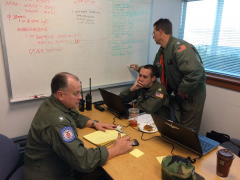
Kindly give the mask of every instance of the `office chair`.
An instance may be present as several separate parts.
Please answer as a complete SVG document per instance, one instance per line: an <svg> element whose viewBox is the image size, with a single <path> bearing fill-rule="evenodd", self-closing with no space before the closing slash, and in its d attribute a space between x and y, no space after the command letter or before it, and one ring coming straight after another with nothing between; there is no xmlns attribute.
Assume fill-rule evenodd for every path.
<svg viewBox="0 0 240 180"><path fill-rule="evenodd" d="M23 165L19 165L19 160L20 156L17 145L10 139L4 135L0 134L0 179L3 180L7 180L5 179L12 180L22 180L23 178Z"/></svg>

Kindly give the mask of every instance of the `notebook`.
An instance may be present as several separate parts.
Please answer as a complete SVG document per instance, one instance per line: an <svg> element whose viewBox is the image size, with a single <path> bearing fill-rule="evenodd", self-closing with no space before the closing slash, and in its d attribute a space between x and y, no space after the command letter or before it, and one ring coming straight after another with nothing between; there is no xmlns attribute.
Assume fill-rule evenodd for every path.
<svg viewBox="0 0 240 180"><path fill-rule="evenodd" d="M177 124L169 120L167 120L154 114L151 114L155 124L162 137L174 142L199 155L204 155L216 148L220 143L209 138L196 133L194 131L179 124Z"/></svg>
<svg viewBox="0 0 240 180"><path fill-rule="evenodd" d="M100 93L103 99L105 105L106 104L107 106L109 111L111 112L119 118L128 118L128 110L127 108L122 101L119 95L117 95L103 89L99 88Z"/></svg>
<svg viewBox="0 0 240 180"><path fill-rule="evenodd" d="M96 131L92 133L88 134L82 137L85 139L94 144L98 146L102 146L107 144L117 139L118 135L119 132L115 130L106 130L105 132L101 131ZM121 137L127 136L126 135L125 133L121 133Z"/></svg>

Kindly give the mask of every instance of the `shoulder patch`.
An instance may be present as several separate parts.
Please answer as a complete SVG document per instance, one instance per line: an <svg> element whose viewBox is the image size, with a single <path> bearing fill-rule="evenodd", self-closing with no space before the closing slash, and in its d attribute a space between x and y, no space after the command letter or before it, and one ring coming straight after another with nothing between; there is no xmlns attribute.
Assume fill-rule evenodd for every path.
<svg viewBox="0 0 240 180"><path fill-rule="evenodd" d="M71 142L75 139L75 135L73 131L73 128L68 126L63 128L62 128L60 132L62 136L64 142Z"/></svg>
<svg viewBox="0 0 240 180"><path fill-rule="evenodd" d="M164 95L162 93L156 92L156 97L158 97L162 99Z"/></svg>
<svg viewBox="0 0 240 180"><path fill-rule="evenodd" d="M183 51L184 50L188 48L184 45L182 45L178 47L177 50L179 52Z"/></svg>

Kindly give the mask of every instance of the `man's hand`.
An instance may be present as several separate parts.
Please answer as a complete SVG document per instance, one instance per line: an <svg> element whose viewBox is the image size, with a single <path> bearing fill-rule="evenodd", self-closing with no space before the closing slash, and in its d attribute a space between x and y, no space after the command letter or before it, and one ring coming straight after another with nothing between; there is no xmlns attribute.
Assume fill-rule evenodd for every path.
<svg viewBox="0 0 240 180"><path fill-rule="evenodd" d="M143 83L140 81L139 80L139 76L133 85L130 89L130 91L135 91L144 87Z"/></svg>
<svg viewBox="0 0 240 180"><path fill-rule="evenodd" d="M179 91L178 92L178 96L179 96L183 99L185 100L188 99L188 94L185 94Z"/></svg>
<svg viewBox="0 0 240 180"><path fill-rule="evenodd" d="M131 64L130 67L131 68L138 72L139 70L139 65L137 64Z"/></svg>
<svg viewBox="0 0 240 180"><path fill-rule="evenodd" d="M114 130L117 126L118 125L116 125L105 123L97 122L99 123L94 123L95 128L98 130L104 131L105 133L106 129Z"/></svg>
<svg viewBox="0 0 240 180"><path fill-rule="evenodd" d="M109 155L108 159L110 159L118 155L119 155L123 154L127 152L131 149L132 149L132 146L133 142L129 140L132 139L128 136L127 136L123 138L122 139L120 133L118 133L118 138L116 140L114 145L109 148L108 149Z"/></svg>

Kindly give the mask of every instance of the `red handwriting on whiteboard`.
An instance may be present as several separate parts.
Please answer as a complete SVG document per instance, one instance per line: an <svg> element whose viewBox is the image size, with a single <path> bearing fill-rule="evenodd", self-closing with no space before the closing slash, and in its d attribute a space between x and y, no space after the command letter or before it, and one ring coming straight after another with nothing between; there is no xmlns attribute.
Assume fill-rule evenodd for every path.
<svg viewBox="0 0 240 180"><path fill-rule="evenodd" d="M44 14L55 14L55 7L54 6L50 6L46 5L45 7L44 5L44 12L43 10Z"/></svg>
<svg viewBox="0 0 240 180"><path fill-rule="evenodd" d="M18 6L18 2L16 1L17 2L13 1L6 1L5 5L8 6Z"/></svg>
<svg viewBox="0 0 240 180"><path fill-rule="evenodd" d="M48 29L46 28L37 28L27 27L23 27L21 28L17 28L17 31L22 32L33 32L31 31L35 32L39 32L48 31Z"/></svg>
<svg viewBox="0 0 240 180"><path fill-rule="evenodd" d="M33 48L29 49L29 54L32 55L42 54L44 53L59 52L63 50L60 48L49 48L43 49L39 48L31 49Z"/></svg>
<svg viewBox="0 0 240 180"><path fill-rule="evenodd" d="M9 14L8 13L7 18L10 22L12 20L16 20L20 22L25 21L26 16L16 15L17 14L13 15Z"/></svg>
<svg viewBox="0 0 240 180"><path fill-rule="evenodd" d="M9 14L8 13L7 18L9 22L12 21L17 21L21 23L39 23L44 24L48 23L48 20L46 19L40 19L42 20L38 19L30 19L28 18L27 20L26 16L19 15L15 14L11 15L13 14Z"/></svg>
<svg viewBox="0 0 240 180"><path fill-rule="evenodd" d="M76 0L72 3L77 4L83 3L88 4L86 3L91 4L96 4L96 0Z"/></svg>
<svg viewBox="0 0 240 180"><path fill-rule="evenodd" d="M31 55L36 54L40 54L44 53L44 49L29 49L29 54Z"/></svg>

